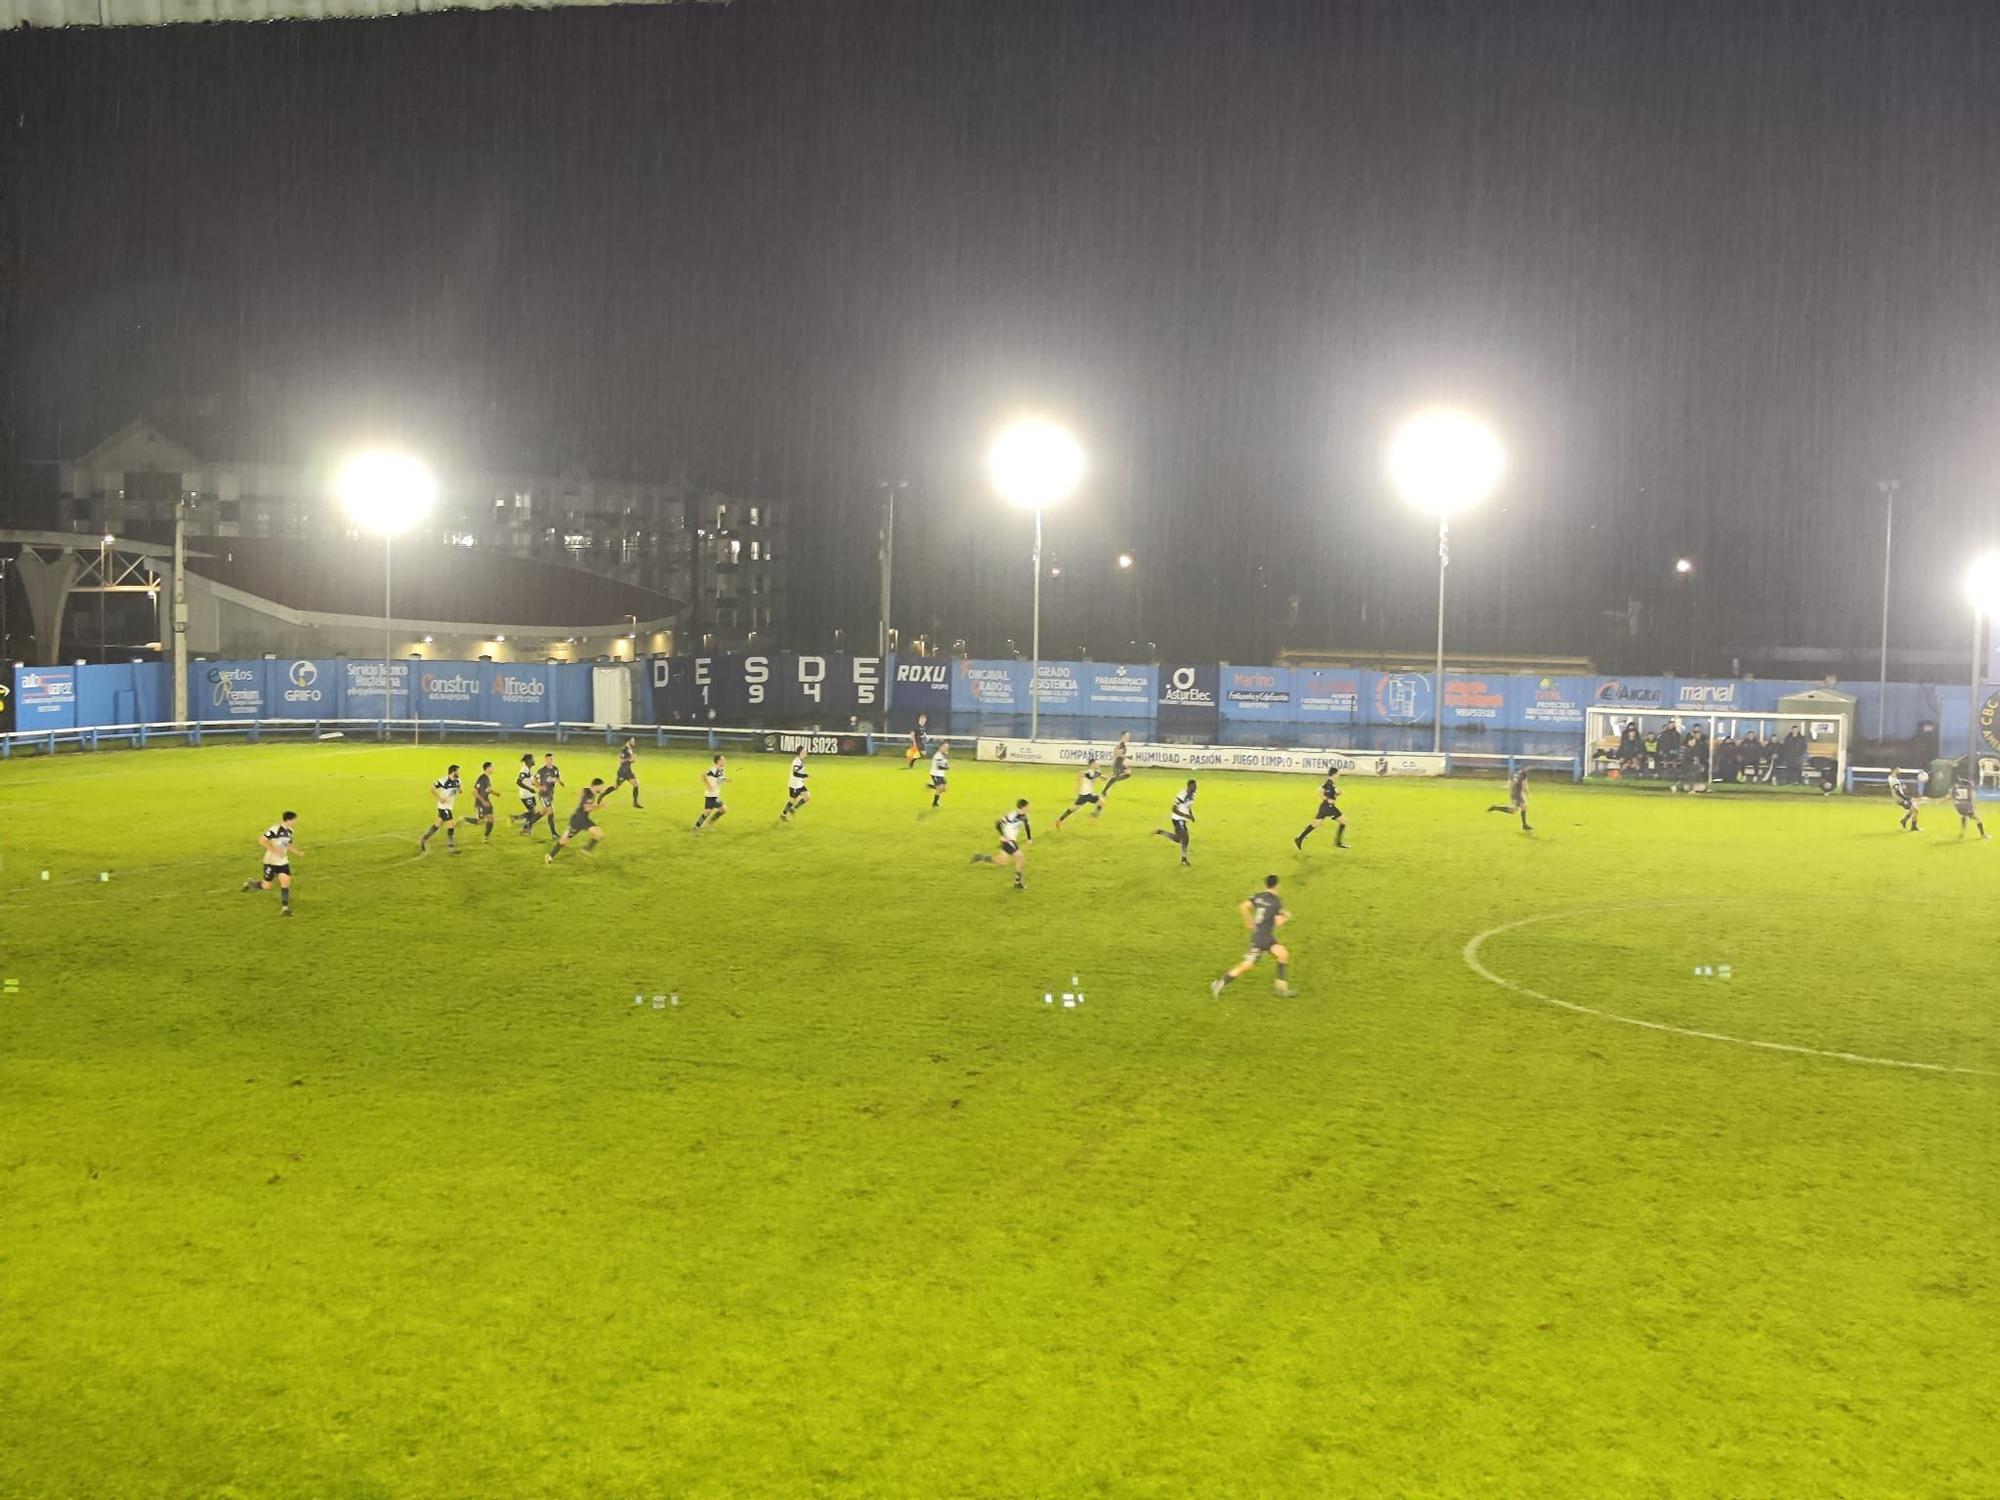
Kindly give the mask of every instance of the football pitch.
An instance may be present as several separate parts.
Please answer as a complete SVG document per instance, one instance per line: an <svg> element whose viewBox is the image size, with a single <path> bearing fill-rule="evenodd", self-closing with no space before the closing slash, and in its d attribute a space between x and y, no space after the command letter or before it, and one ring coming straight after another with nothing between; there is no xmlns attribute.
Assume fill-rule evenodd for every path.
<svg viewBox="0 0 2000 1500"><path fill-rule="evenodd" d="M9 1496L1971 1496L2000 1494L2000 1026L1993 974L2000 845L1961 839L1947 804L1907 836L1887 800L1689 796L1537 785L1532 837L1487 808L1499 783L1351 780L1349 849L1290 843L1317 801L1310 777L1204 776L1189 869L1156 837L1178 776L1146 770L1058 832L1075 773L961 761L940 812L899 759L813 761L814 802L783 825L784 756L732 756L729 817L693 835L704 757L641 752L644 810L614 798L594 857L500 830L415 856L444 764L495 760L506 815L518 746L278 745L112 752L0 764L0 1493ZM1244 951L1237 902L1280 874L1297 998L1275 998L1268 963L1214 1000L1207 985ZM296 917L238 886L258 871L257 833L297 809ZM971 858L1018 795L1034 800L1026 891ZM569 745L558 812L615 760L605 745Z"/></svg>

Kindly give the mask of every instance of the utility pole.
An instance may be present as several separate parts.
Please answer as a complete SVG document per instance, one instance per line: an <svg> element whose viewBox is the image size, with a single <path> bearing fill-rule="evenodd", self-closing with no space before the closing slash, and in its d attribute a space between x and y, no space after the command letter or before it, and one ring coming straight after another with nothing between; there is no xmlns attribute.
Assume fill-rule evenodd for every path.
<svg viewBox="0 0 2000 1500"><path fill-rule="evenodd" d="M1885 738L1886 714L1886 694L1893 529L1893 512L1899 485L1898 479L1878 480L1878 488L1885 500L1885 526L1884 559L1881 616L1881 632L1877 727L1877 740Z"/></svg>
<svg viewBox="0 0 2000 1500"><path fill-rule="evenodd" d="M880 570L880 594L877 649L877 656L886 661L890 649L895 509L897 493L909 489L908 480L893 481L881 481L879 487L884 492L885 504L881 526L878 536L878 558Z"/></svg>
<svg viewBox="0 0 2000 1500"><path fill-rule="evenodd" d="M188 618L185 577L185 536L187 501L184 494L176 499L171 585L172 673L172 715L177 724L188 723L187 672L187 634Z"/></svg>

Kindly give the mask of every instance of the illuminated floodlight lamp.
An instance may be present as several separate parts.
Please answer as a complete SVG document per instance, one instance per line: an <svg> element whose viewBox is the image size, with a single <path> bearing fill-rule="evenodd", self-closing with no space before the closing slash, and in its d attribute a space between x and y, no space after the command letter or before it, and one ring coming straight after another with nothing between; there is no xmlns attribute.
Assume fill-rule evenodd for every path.
<svg viewBox="0 0 2000 1500"><path fill-rule="evenodd" d="M436 504L437 484L428 466L410 454L388 450L373 450L356 454L343 465L336 480L336 493L347 515L361 530L390 537L422 523Z"/></svg>
<svg viewBox="0 0 2000 1500"><path fill-rule="evenodd" d="M1410 504L1440 517L1456 514L1485 500L1496 488L1505 470L1506 455L1497 435L1487 423L1465 411L1435 407L1412 416L1395 432L1388 450L1388 472L1399 494Z"/></svg>
<svg viewBox="0 0 2000 1500"><path fill-rule="evenodd" d="M1038 510L1066 499L1078 488L1085 466L1084 454L1075 437L1062 425L1040 418L1025 418L1010 424L999 433L988 452L988 472L995 490L1012 504Z"/></svg>

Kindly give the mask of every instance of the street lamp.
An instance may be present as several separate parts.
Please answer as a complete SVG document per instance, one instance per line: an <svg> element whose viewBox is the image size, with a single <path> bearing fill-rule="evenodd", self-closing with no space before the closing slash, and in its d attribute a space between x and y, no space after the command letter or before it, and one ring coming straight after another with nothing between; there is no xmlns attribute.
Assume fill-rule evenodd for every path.
<svg viewBox="0 0 2000 1500"><path fill-rule="evenodd" d="M1445 570L1448 564L1448 517L1482 502L1497 485L1505 466L1505 455L1497 436L1485 422L1463 411L1439 408L1417 413L1399 428L1390 442L1387 458L1391 480L1406 502L1436 516L1438 523L1438 603L1433 715L1434 721L1434 753L1441 751L1444 689L1443 662Z"/></svg>
<svg viewBox="0 0 2000 1500"><path fill-rule="evenodd" d="M1985 622L2000 617L2000 554L1986 553L1975 559L1966 575L1965 588L1973 619L1970 682L1968 705L1968 749L1966 777L1976 788L1978 775L1979 719L1979 690L1982 678L1981 627Z"/></svg>
<svg viewBox="0 0 2000 1500"><path fill-rule="evenodd" d="M376 450L355 455L342 467L336 482L336 492L348 516L359 529L381 535L384 545L383 733L386 739L393 703L391 670L392 646L392 546L394 535L420 524L429 514L436 500L436 478L422 461L405 453ZM417 716L414 695L411 701L413 727Z"/></svg>
<svg viewBox="0 0 2000 1500"><path fill-rule="evenodd" d="M1034 510L1035 523L1033 562L1034 585L1032 626L1031 739L1038 737L1039 683L1039 639L1044 509L1071 496L1081 479L1085 464L1082 449L1068 429L1044 419L1027 417L1001 430L988 452L988 472L995 490L1010 503Z"/></svg>

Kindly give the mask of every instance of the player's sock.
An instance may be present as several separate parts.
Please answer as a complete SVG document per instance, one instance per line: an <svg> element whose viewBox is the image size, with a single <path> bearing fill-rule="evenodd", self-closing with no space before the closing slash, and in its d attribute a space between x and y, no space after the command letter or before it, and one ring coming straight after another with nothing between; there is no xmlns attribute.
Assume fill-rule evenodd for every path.
<svg viewBox="0 0 2000 1500"><path fill-rule="evenodd" d="M1217 987L1225 989L1234 982L1237 976L1233 973L1225 972L1216 982Z"/></svg>
<svg viewBox="0 0 2000 1500"><path fill-rule="evenodd" d="M706 813L698 816L693 826L694 830L699 831L703 826L706 820Z"/></svg>
<svg viewBox="0 0 2000 1500"><path fill-rule="evenodd" d="M1294 839L1295 847L1302 848L1304 840L1315 830L1315 824L1308 824Z"/></svg>
<svg viewBox="0 0 2000 1500"><path fill-rule="evenodd" d="M1493 812L1506 813L1514 810L1510 805L1489 805L1487 812Z"/></svg>
<svg viewBox="0 0 2000 1500"><path fill-rule="evenodd" d="M994 857L989 853L979 852L974 854L971 858L971 863L993 863Z"/></svg>
<svg viewBox="0 0 2000 1500"><path fill-rule="evenodd" d="M1015 889L1024 889L1024 878L1020 873L1015 874L1013 884Z"/></svg>
<svg viewBox="0 0 2000 1500"><path fill-rule="evenodd" d="M289 887L280 887L281 909L289 909L290 903Z"/></svg>
<svg viewBox="0 0 2000 1500"><path fill-rule="evenodd" d="M561 840L559 839L552 841L548 856L551 861L560 851L563 846Z"/></svg>
<svg viewBox="0 0 2000 1500"><path fill-rule="evenodd" d="M1336 826L1336 847L1341 848L1347 847L1347 842L1345 838L1345 830L1344 823L1338 823Z"/></svg>
<svg viewBox="0 0 2000 1500"><path fill-rule="evenodd" d="M1521 825L1524 831L1532 831L1525 810L1523 810L1520 815Z"/></svg>
<svg viewBox="0 0 2000 1500"><path fill-rule="evenodd" d="M1276 965L1276 977L1280 984L1286 982L1288 975L1288 963L1281 962Z"/></svg>
<svg viewBox="0 0 2000 1500"><path fill-rule="evenodd" d="M935 809L940 807L940 794L934 794L931 806Z"/></svg>

